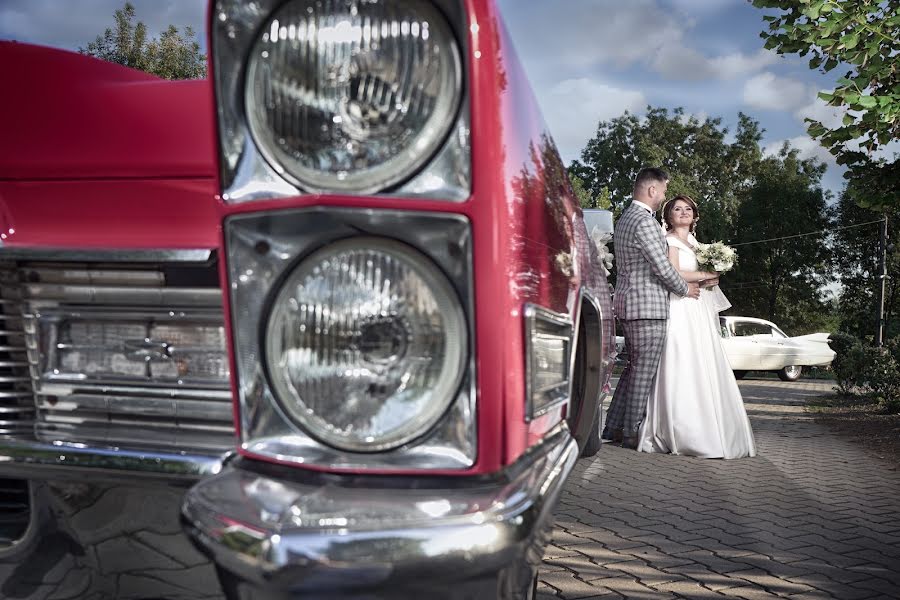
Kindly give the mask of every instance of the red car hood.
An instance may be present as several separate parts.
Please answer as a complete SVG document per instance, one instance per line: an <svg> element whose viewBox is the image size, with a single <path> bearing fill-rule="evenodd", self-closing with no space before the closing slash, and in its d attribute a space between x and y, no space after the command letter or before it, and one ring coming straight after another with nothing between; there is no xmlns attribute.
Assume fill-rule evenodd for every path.
<svg viewBox="0 0 900 600"><path fill-rule="evenodd" d="M207 81L167 81L142 72L71 52L21 43L0 41L0 76L3 88L0 101L0 180L164 178L212 178L215 173L215 161L211 87Z"/></svg>

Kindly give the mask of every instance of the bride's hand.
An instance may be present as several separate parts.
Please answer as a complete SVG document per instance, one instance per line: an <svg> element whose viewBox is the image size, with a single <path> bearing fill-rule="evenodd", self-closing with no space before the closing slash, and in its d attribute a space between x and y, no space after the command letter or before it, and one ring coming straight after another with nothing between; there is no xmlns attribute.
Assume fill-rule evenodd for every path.
<svg viewBox="0 0 900 600"><path fill-rule="evenodd" d="M715 276L710 278L702 280L700 283L701 287L706 288L713 287L719 284L719 276Z"/></svg>

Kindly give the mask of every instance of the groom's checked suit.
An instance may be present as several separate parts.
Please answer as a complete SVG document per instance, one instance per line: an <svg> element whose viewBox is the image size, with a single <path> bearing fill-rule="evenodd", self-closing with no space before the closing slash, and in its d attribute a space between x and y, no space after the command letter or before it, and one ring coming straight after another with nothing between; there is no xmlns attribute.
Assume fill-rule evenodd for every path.
<svg viewBox="0 0 900 600"><path fill-rule="evenodd" d="M648 400L657 371L666 334L669 312L669 291L683 297L689 294L689 287L668 259L665 237L650 208L634 201L624 211L616 224L614 242L617 265L617 277L614 299L615 311L623 330L629 360L619 381L610 407L604 434L604 438L612 438L615 431L621 430L626 438L634 438L644 417Z"/></svg>

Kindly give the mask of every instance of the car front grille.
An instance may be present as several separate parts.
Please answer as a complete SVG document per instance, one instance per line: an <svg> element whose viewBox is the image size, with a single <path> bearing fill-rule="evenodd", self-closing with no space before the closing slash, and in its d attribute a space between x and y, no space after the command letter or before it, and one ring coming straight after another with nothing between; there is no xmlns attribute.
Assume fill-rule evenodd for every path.
<svg viewBox="0 0 900 600"><path fill-rule="evenodd" d="M16 479L6 479L0 478L0 549L7 547L23 537L29 525L31 513L28 480Z"/></svg>
<svg viewBox="0 0 900 600"><path fill-rule="evenodd" d="M8 320L18 328L12 338L19 341L8 353L9 375L5 377L4 432L15 436L27 431L40 442L142 451L149 450L172 453L220 454L235 445L220 288L214 260L191 264L143 263L41 262L22 260L4 272L3 307L18 317ZM173 358L195 331L202 331L205 337L186 352L194 352L190 361Z"/></svg>
<svg viewBox="0 0 900 600"><path fill-rule="evenodd" d="M22 290L18 282L18 273L14 265L8 263L0 266L0 437L30 435L34 429L35 410L34 397L27 356L22 314Z"/></svg>

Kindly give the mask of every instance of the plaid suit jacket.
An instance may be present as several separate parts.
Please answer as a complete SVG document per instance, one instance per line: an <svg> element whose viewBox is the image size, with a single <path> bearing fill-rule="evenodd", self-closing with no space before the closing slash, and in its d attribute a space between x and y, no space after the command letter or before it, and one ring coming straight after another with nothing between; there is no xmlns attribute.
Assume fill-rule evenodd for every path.
<svg viewBox="0 0 900 600"><path fill-rule="evenodd" d="M673 267L667 256L667 245L661 227L649 211L632 203L624 211L616 224L614 235L614 244L617 266L617 279L614 298L614 307L618 318L624 320L647 319L667 319L669 311L669 291L682 297L688 293L688 284Z"/></svg>

